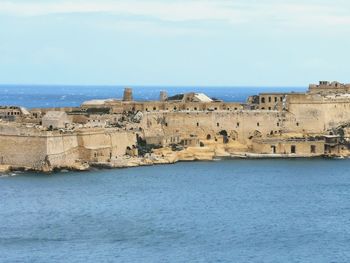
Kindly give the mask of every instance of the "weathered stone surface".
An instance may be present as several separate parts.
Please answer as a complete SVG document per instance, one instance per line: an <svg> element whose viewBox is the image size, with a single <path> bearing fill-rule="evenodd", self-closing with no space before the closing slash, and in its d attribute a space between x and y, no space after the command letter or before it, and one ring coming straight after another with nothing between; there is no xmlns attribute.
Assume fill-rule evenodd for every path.
<svg viewBox="0 0 350 263"><path fill-rule="evenodd" d="M350 85L323 82L318 85L312 85L307 93L263 93L249 98L247 103L230 103L208 99L205 95L196 93L180 94L161 101L139 102L128 99L124 101L111 99L88 102L77 108L33 109L26 114L7 106L0 109L0 117L16 112L16 118L11 118L12 122L5 118L0 123L0 163L4 171L8 167L48 172L58 169L87 170L89 166L110 167L132 167L146 165L174 163L180 161L212 160L223 157L255 158L260 157L287 157L350 156ZM67 128L62 122L47 129L41 125L44 116L50 117L52 112L72 121Z"/></svg>
<svg viewBox="0 0 350 263"><path fill-rule="evenodd" d="M6 173L10 171L11 171L11 166L9 165L0 165L0 173Z"/></svg>

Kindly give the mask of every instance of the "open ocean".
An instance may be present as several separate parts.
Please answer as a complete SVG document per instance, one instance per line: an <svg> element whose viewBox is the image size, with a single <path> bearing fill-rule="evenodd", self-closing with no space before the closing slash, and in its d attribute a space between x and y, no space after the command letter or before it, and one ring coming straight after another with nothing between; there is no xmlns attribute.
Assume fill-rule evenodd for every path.
<svg viewBox="0 0 350 263"><path fill-rule="evenodd" d="M75 86L33 85L0 85L0 105L15 105L24 106L29 108L44 107L52 107L79 106L82 102L93 99L118 98L122 98L125 86ZM135 100L159 100L159 92L163 90L168 91L169 96L185 92L203 92L210 96L231 102L245 102L248 96L257 94L260 92L292 92L290 91L301 92L308 89L304 87L217 87L154 87L132 86Z"/></svg>
<svg viewBox="0 0 350 263"><path fill-rule="evenodd" d="M266 160L226 160L211 162L193 162L171 165L109 170L93 170L89 172L62 172L53 174L17 173L0 176L0 262L131 262L224 262L350 262L350 160L306 159ZM27 107L78 106L82 101L93 98L121 97L122 87L96 87L0 86L0 104L22 105ZM197 90L228 101L244 101L247 96L255 93L282 89L236 88L206 88ZM161 88L139 87L135 89L135 98L156 99ZM193 89L173 88L168 90L170 94ZM289 88L284 90L302 91L306 89Z"/></svg>

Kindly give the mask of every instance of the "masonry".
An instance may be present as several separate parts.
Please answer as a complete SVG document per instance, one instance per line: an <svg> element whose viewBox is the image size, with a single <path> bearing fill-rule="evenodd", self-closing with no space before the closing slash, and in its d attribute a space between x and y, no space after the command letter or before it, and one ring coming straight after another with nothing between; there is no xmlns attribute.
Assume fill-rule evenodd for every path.
<svg viewBox="0 0 350 263"><path fill-rule="evenodd" d="M134 101L131 87L124 91L124 98L86 101L79 107L26 109L20 106L3 105L0 109L0 164L12 167L47 171L64 168L83 169L92 165L103 165L113 167L123 167L164 163L170 163L180 160L210 159L222 156L249 156L249 154L276 157L348 156L350 137L350 84L322 81L317 85L311 85L306 93L263 93L250 96L246 102L232 103L209 97L202 93L194 93L176 94L169 97L166 91L160 92L160 101Z"/></svg>

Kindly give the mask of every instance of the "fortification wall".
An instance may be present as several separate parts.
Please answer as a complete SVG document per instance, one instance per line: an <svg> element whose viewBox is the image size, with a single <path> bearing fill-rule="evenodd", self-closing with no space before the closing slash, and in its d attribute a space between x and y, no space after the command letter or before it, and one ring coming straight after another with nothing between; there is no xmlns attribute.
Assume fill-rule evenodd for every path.
<svg viewBox="0 0 350 263"><path fill-rule="evenodd" d="M46 143L46 137L38 136L6 135L2 134L0 137L0 164L7 164L20 167L28 167L39 168L43 163L46 157L47 144Z"/></svg>
<svg viewBox="0 0 350 263"><path fill-rule="evenodd" d="M237 140L243 143L249 143L249 138L254 134L260 134L263 136L270 135L272 131L275 134L279 132L281 128L281 113L277 111L238 111L234 112L224 111L217 111L213 112L195 112L153 113L146 114L141 122L146 134L155 136L161 132L165 135L178 134L184 137L188 137L192 135L196 135L200 138L206 138L209 134L212 138L216 134L222 131L226 131L228 135L235 134Z"/></svg>
<svg viewBox="0 0 350 263"><path fill-rule="evenodd" d="M69 134L61 134L57 132L38 132L34 129L25 128L13 126L8 126L4 127L0 126L0 163L10 165L17 167L25 167L37 169L41 169L48 166L52 168L59 167L73 167L78 159L86 162L95 161L97 156L97 161L106 161L113 157L117 157L125 155L128 147L133 148L136 144L136 134L127 131L109 130L100 129L98 132L81 132Z"/></svg>
<svg viewBox="0 0 350 263"><path fill-rule="evenodd" d="M77 137L74 133L71 135L62 135L48 136L46 142L47 146L47 150L46 154L51 166L56 167L72 166L80 158L79 147Z"/></svg>
<svg viewBox="0 0 350 263"><path fill-rule="evenodd" d="M335 100L320 98L317 100L314 98L308 97L303 98L305 99L290 99L288 109L295 119L296 123L298 123L298 127L292 126L288 128L298 130L303 130L308 132L321 133L327 130L338 126L344 123L350 122L350 100Z"/></svg>
<svg viewBox="0 0 350 263"><path fill-rule="evenodd" d="M80 151L80 158L86 161L106 161L112 158L116 158L122 156L126 154L127 147L131 148L136 145L136 134L128 132L122 131L114 131L106 132L103 131L99 132L87 132L78 134L77 138Z"/></svg>

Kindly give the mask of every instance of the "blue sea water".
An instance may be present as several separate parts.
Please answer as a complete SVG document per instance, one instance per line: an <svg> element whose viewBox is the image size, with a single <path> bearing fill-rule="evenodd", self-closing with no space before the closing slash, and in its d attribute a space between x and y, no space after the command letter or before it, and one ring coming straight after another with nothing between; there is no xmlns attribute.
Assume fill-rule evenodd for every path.
<svg viewBox="0 0 350 263"><path fill-rule="evenodd" d="M9 105L24 106L29 108L42 107L52 107L79 106L83 101L94 99L117 98L122 98L124 87L120 86L67 86L33 85L0 85L0 105ZM298 92L305 91L306 87L221 87L151 87L137 86L133 88L135 100L159 100L159 91L164 90L168 91L169 96L174 95L178 93L195 91L196 92L203 92L207 94L211 97L215 97L230 102L245 102L248 96L257 94L261 92L289 92L293 91Z"/></svg>
<svg viewBox="0 0 350 263"><path fill-rule="evenodd" d="M350 177L349 170L350 160L296 159L292 160L226 160L215 162L179 163L174 165L146 167L116 170L104 170L79 173L58 173L53 175L33 174L22 174L0 178L0 262L215 262L350 262Z"/></svg>
<svg viewBox="0 0 350 263"><path fill-rule="evenodd" d="M0 262L150 262L350 262L350 160L303 159L283 160L268 160L225 160L214 162L179 163L172 165L110 170L96 170L81 173L63 172L50 175L31 173L18 173L0 176ZM121 97L123 87L31 86L4 86L0 87L0 105L22 105L28 107L77 106L85 100L96 98ZM159 90L166 89L171 94L193 90L204 92L227 101L244 101L248 95L273 91L301 91L305 88L205 88L199 89L189 88L135 87L135 99L157 99Z"/></svg>

